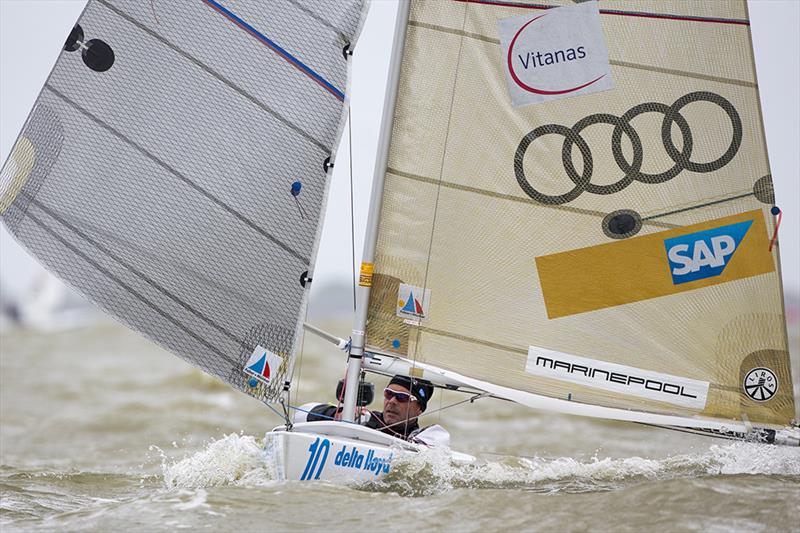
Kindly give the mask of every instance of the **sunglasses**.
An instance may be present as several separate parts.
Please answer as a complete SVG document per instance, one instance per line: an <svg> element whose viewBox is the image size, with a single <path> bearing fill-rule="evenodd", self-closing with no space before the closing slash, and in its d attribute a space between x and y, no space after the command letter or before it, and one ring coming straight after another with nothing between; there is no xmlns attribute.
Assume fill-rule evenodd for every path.
<svg viewBox="0 0 800 533"><path fill-rule="evenodd" d="M419 400L414 396L408 393L393 390L389 388L385 388L383 392L384 394L384 399L387 401L393 399L400 403L406 403L411 400L416 401Z"/></svg>

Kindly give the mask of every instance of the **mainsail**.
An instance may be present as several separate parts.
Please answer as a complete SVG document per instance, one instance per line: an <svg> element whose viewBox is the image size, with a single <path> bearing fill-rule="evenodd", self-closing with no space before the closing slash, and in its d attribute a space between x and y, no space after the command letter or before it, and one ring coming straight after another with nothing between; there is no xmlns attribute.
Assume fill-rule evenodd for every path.
<svg viewBox="0 0 800 533"><path fill-rule="evenodd" d="M342 51L356 40L362 13L362 0L332 0L307 3L294 0L142 2L91 0L74 28L0 176L0 214L11 233L50 270L132 328L209 373L258 398L269 399L278 395L291 369L298 329L302 321L327 191L329 163L342 127L348 56ZM242 371L253 356L260 380L249 379Z"/></svg>
<svg viewBox="0 0 800 533"><path fill-rule="evenodd" d="M782 427L797 417L783 309L771 185L745 1L715 2L635 1L591 2L567 9L596 9L612 75L603 91L585 91L515 107L508 80L529 93L551 96L570 91L527 86L508 70L513 60L542 68L579 57L580 50L524 49L504 41L501 29L512 18L514 39L528 28L542 27L553 3L481 0L412 2L386 175L374 265L363 266L372 287L366 349L401 357L461 376L467 383L526 404L607 417L705 428Z"/></svg>

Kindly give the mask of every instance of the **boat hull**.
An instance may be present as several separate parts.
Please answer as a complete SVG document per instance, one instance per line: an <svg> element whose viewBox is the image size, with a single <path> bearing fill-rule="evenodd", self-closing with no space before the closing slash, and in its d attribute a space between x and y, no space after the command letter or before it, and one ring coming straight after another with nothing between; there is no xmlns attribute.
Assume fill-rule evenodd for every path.
<svg viewBox="0 0 800 533"><path fill-rule="evenodd" d="M283 426L275 428L265 436L265 448L266 460L275 466L277 480L311 481L316 480L345 483L379 479L390 472L398 458L417 453L426 447L404 441L363 426L339 422L313 422L296 424L289 429ZM461 463L474 461L474 457L456 452L451 452L453 461Z"/></svg>

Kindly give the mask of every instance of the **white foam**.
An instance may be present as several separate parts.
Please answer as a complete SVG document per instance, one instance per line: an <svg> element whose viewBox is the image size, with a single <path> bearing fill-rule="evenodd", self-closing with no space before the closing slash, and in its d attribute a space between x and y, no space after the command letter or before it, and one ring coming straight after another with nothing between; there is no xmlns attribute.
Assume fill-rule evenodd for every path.
<svg viewBox="0 0 800 533"><path fill-rule="evenodd" d="M356 486L367 490L390 491L411 495L430 495L462 487L477 488L516 488L545 491L582 491L605 490L644 480L687 478L714 475L773 475L800 476L800 449L752 443L734 443L723 445L714 445L699 453L675 455L663 458L628 457L624 458L594 457L588 460L577 460L569 457L551 458L524 458L508 457L459 466L452 463L446 450L433 448L412 456L398 458L385 478ZM210 442L201 450L173 463L162 456L162 467L165 485L172 489L193 489L224 485L262 486L275 483L277 465L271 464L263 449L263 443L251 436L232 434ZM180 502L184 506L200 506L205 502L198 496L187 502Z"/></svg>
<svg viewBox="0 0 800 533"><path fill-rule="evenodd" d="M196 488L226 485L261 485L271 483L275 478L273 466L266 461L262 446L254 437L235 434L231 434L211 442L202 450L171 464L164 460L162 467L165 485L170 488Z"/></svg>
<svg viewBox="0 0 800 533"><path fill-rule="evenodd" d="M596 456L584 462L570 458L518 458L508 457L499 461L495 460L464 466L454 466L444 452L429 450L414 456L403 457L394 463L392 472L384 478L359 486L368 490L392 491L408 495L430 495L462 487L477 488L521 488L531 490L580 492L621 487L627 483L661 479L687 478L714 475L775 475L800 476L800 449L749 443L736 443L727 445L713 445L707 451L696 454L682 454L659 459L637 457L619 458L600 458Z"/></svg>

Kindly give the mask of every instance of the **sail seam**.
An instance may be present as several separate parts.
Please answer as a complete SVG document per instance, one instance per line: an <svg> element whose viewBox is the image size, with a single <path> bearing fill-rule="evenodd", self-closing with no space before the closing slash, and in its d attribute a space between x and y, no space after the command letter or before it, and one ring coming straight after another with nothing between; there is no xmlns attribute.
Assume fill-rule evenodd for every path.
<svg viewBox="0 0 800 533"><path fill-rule="evenodd" d="M206 340L201 337L175 318L157 306L126 283L69 242L29 211L25 215L31 220L56 239L65 247L95 268L139 300L150 307L157 313L174 324L196 340L207 347L235 367L239 364ZM159 285L153 280L129 266L119 258L63 219L34 198L28 197L31 203L82 239L113 259L127 270L133 273L157 290L220 331L228 336L242 347L246 347L245 343L219 325L203 315Z"/></svg>
<svg viewBox="0 0 800 533"><path fill-rule="evenodd" d="M739 86L754 88L758 87L757 83L737 79L714 76L692 72L641 64L609 59L609 63L616 66L660 73L674 75ZM462 31L457 29L416 21L410 21L409 25L440 32L473 39L500 46L500 40L476 33Z"/></svg>
<svg viewBox="0 0 800 533"><path fill-rule="evenodd" d="M675 75L715 82L751 88L758 88L757 83L741 80L708 75L674 69L671 69L616 60L609 60L610 64L617 66L666 74Z"/></svg>
<svg viewBox="0 0 800 533"><path fill-rule="evenodd" d="M257 30L252 26L232 12L214 0L200 0L219 13L238 27L252 36L309 78L335 97L340 101L344 101L344 93L329 82L319 74L286 50Z"/></svg>
<svg viewBox="0 0 800 533"><path fill-rule="evenodd" d="M629 11L606 9L600 9L599 13L605 15L612 15L669 20L740 25L750 26L750 21L741 19L732 19L717 17L706 17L682 15L665 13L658 13L638 11ZM537 4L496 0L453 0L458 2L487 5L501 7L509 7L527 9L535 9L544 10L563 7L559 5Z"/></svg>
<svg viewBox="0 0 800 533"><path fill-rule="evenodd" d="M212 68L178 47L160 35L104 0L97 0L97 2L157 40L203 70L270 115L296 133L327 154L331 149L322 142L318 140L285 117L238 86L214 70Z"/></svg>
<svg viewBox="0 0 800 533"><path fill-rule="evenodd" d="M542 204L530 198L525 198L513 195L496 192L442 180L438 181L434 179L397 170L389 166L386 171L396 176L434 185L440 184L447 188L487 196L494 198L523 203L535 206L604 218L608 213L562 205L556 205ZM670 229L681 227L680 225L662 222L655 222L647 220L647 224L652 226Z"/></svg>
<svg viewBox="0 0 800 533"><path fill-rule="evenodd" d="M346 42L348 40L348 36L340 29L331 23L315 13L295 0L288 0L290 4L291 4L317 22L322 25L336 32L342 40Z"/></svg>
<svg viewBox="0 0 800 533"><path fill-rule="evenodd" d="M748 193L713 201L684 208L642 218L641 221L650 221L653 219L671 215L685 212L696 209L727 202L752 196L756 196L754 192L750 192Z"/></svg>
<svg viewBox="0 0 800 533"><path fill-rule="evenodd" d="M504 351L526 355L528 354L528 349L518 348L513 347L485 340L445 331L423 326L418 327L419 332L429 333L462 341Z"/></svg>
<svg viewBox="0 0 800 533"><path fill-rule="evenodd" d="M44 87L72 106L94 122L139 151L150 159L173 175L239 220L265 238L307 266L309 260L275 237L242 214L197 184L141 146L117 130L112 126L104 122L74 101L60 92L49 84Z"/></svg>

